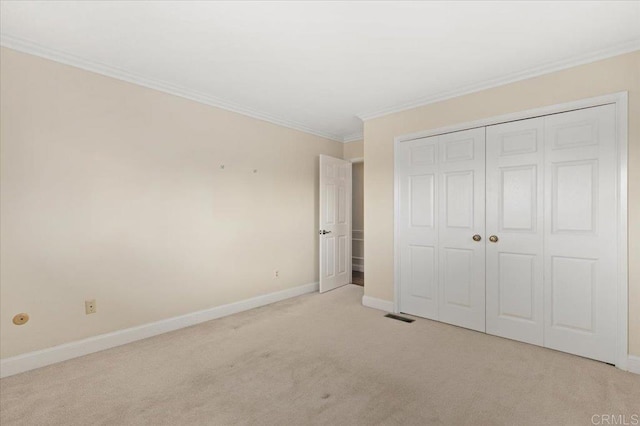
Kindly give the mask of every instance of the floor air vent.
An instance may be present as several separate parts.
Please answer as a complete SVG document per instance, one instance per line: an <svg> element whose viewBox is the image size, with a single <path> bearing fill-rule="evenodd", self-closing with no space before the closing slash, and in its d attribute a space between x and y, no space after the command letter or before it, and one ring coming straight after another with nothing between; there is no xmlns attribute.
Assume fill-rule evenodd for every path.
<svg viewBox="0 0 640 426"><path fill-rule="evenodd" d="M385 317L397 320L408 323L411 323L415 321L416 320L400 316L393 314L389 313L385 315Z"/></svg>

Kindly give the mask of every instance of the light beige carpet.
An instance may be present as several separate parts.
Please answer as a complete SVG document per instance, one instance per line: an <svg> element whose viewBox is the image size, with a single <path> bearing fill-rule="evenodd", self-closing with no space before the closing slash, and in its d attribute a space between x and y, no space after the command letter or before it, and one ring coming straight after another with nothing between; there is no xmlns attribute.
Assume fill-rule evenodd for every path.
<svg viewBox="0 0 640 426"><path fill-rule="evenodd" d="M384 318L382 312L360 306L363 288L352 285L321 295L312 294L8 378L0 380L1 425L191 425L293 425L316 424L345 425L426 425L431 424L468 425L591 425L593 415L610 414L630 416L640 412L640 376L620 371L609 365L558 352L422 319L410 324Z"/></svg>

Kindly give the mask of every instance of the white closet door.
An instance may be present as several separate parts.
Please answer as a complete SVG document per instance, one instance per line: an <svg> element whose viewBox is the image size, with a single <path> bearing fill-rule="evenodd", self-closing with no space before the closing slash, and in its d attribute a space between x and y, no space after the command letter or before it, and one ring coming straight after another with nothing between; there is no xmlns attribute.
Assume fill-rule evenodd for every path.
<svg viewBox="0 0 640 426"><path fill-rule="evenodd" d="M397 153L398 158L397 168L399 180L399 190L400 218L399 222L400 266L400 310L406 313L432 319L438 319L437 253L438 241L437 223L438 151L438 136L406 142L400 145Z"/></svg>
<svg viewBox="0 0 640 426"><path fill-rule="evenodd" d="M487 180L486 209L487 220L486 237L486 332L492 334L543 346L543 240L544 234L543 215L544 143L543 118L530 119L487 127ZM498 238L496 242L489 241L492 235Z"/></svg>
<svg viewBox="0 0 640 426"><path fill-rule="evenodd" d="M547 347L611 363L615 363L617 278L616 219L616 151L615 106L608 105L545 117L545 319L544 340Z"/></svg>
<svg viewBox="0 0 640 426"><path fill-rule="evenodd" d="M481 331L485 330L485 275L484 242L472 239L475 234L482 236L484 232L484 206L485 130L481 128L411 141L401 144L398 150L399 203L400 281L400 311Z"/></svg>
<svg viewBox="0 0 640 426"><path fill-rule="evenodd" d="M438 194L438 243L439 319L448 323L480 331L485 331L485 246L483 241L474 241L473 235L483 236L485 225L485 128L479 128L439 136L439 150L438 155L440 160Z"/></svg>
<svg viewBox="0 0 640 426"><path fill-rule="evenodd" d="M404 142L398 146L396 169L398 180L400 283L400 311L611 363L616 362L617 302L617 152L614 105L606 105Z"/></svg>

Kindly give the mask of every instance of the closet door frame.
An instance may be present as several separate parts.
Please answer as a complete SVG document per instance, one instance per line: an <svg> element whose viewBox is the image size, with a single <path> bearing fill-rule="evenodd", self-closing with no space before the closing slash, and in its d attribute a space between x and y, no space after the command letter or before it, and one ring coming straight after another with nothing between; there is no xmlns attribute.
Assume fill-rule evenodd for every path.
<svg viewBox="0 0 640 426"><path fill-rule="evenodd" d="M581 100L522 111L454 125L394 137L394 297L393 306L396 313L400 313L400 255L398 234L400 213L399 207L398 151L400 144L417 139L481 127L571 111L586 108L612 104L615 105L616 113L617 175L616 195L617 221L617 305L616 367L626 371L628 367L628 229L627 221L628 217L628 94L626 91Z"/></svg>

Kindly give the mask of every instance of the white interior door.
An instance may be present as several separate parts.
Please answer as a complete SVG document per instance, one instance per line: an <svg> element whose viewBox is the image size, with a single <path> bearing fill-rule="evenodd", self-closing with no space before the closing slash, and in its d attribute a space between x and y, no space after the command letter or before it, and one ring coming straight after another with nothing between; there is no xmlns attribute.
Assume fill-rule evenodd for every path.
<svg viewBox="0 0 640 426"><path fill-rule="evenodd" d="M617 288L617 174L616 111L614 105L600 106L399 143L396 151L397 203L397 247L400 287L400 311L612 363L616 362Z"/></svg>
<svg viewBox="0 0 640 426"><path fill-rule="evenodd" d="M399 183L399 192L400 216L398 233L401 282L400 307L401 312L437 320L438 316L438 277L437 273L438 251L438 220L437 215L439 171L439 137L435 136L403 143L398 149L397 167Z"/></svg>
<svg viewBox="0 0 640 426"><path fill-rule="evenodd" d="M615 105L604 105L545 117L545 323L544 334L545 346L556 349L611 363L615 362L617 303L617 220L616 178L617 173L615 117Z"/></svg>
<svg viewBox="0 0 640 426"><path fill-rule="evenodd" d="M485 331L485 246L482 240L475 241L474 236L483 236L485 229L485 128L478 128L439 136L438 232L438 243L439 319L448 323L480 331Z"/></svg>
<svg viewBox="0 0 640 426"><path fill-rule="evenodd" d="M320 293L325 292L349 283L351 279L351 240L352 166L350 162L324 155L320 155L319 200L319 240Z"/></svg>
<svg viewBox="0 0 640 426"><path fill-rule="evenodd" d="M543 265L544 209L544 118L536 118L487 127L486 166L486 318L486 332L492 334L543 346L543 286L544 270Z"/></svg>
<svg viewBox="0 0 640 426"><path fill-rule="evenodd" d="M484 232L485 132L483 128L424 138L404 143L398 148L397 159L399 216L398 229L400 272L400 312L438 320L481 331L485 329L485 272L484 241L474 239L474 235L481 237Z"/></svg>

